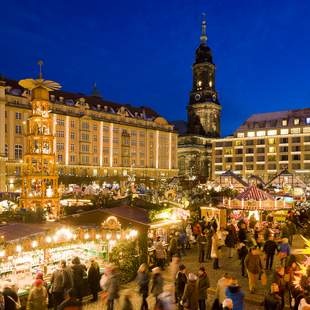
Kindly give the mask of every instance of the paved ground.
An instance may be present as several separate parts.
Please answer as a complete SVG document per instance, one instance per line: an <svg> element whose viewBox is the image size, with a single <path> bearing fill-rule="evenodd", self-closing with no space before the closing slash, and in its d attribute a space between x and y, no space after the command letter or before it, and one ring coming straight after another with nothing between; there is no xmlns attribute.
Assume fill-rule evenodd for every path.
<svg viewBox="0 0 310 310"><path fill-rule="evenodd" d="M260 286L255 294L249 294L247 279L241 276L240 263L236 253L233 258L228 258L226 249L224 249L222 253L223 256L220 260L220 269L215 271L212 267L212 261L207 261L204 265L207 271L210 281L210 291L208 299L208 309L210 309L213 301L214 295L213 293L215 289L218 279L226 272L238 279L241 286L245 293L245 310L250 310L264 309L261 305L263 301L266 290L267 289ZM186 266L189 272L197 272L201 264L198 261L197 249L195 247L188 251L186 256L181 260ZM116 310L124 309L121 308L124 292L131 292L133 303L135 309L139 310L141 301L137 293L137 287L135 283L131 282L124 287L121 293L121 297L119 302L116 306ZM169 268L164 271L165 287L166 290L171 290L172 286L172 281ZM91 310L102 310L107 308L101 301L95 304L87 304L82 309ZM302 248L303 244L302 239L296 236L293 243L294 248ZM149 300L150 309L153 309L154 299L150 295ZM270 283L271 274L268 274L268 280ZM278 262L276 259L275 266ZM269 282L267 286L269 288Z"/></svg>

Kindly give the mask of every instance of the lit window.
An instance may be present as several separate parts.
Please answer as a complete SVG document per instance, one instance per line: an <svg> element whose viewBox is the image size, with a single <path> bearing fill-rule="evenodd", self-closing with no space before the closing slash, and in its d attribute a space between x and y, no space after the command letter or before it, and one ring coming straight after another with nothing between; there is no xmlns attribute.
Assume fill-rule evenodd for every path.
<svg viewBox="0 0 310 310"><path fill-rule="evenodd" d="M21 134L22 132L22 127L20 125L16 125L16 131L15 129L16 134Z"/></svg>
<svg viewBox="0 0 310 310"><path fill-rule="evenodd" d="M277 130L268 130L267 134L268 136L272 136L277 134Z"/></svg>
<svg viewBox="0 0 310 310"><path fill-rule="evenodd" d="M255 136L255 132L248 132L247 135L249 137L254 137Z"/></svg>
<svg viewBox="0 0 310 310"><path fill-rule="evenodd" d="M282 122L282 126L287 126L288 124L288 120L287 119L283 119Z"/></svg>
<svg viewBox="0 0 310 310"><path fill-rule="evenodd" d="M237 137L239 138L243 138L244 137L244 133L239 133L241 132L237 133Z"/></svg>
<svg viewBox="0 0 310 310"><path fill-rule="evenodd" d="M268 144L271 145L275 144L275 139L273 138L269 138L268 140Z"/></svg>
<svg viewBox="0 0 310 310"><path fill-rule="evenodd" d="M57 121L57 125L62 126L64 126L64 119L57 119L56 123Z"/></svg>
<svg viewBox="0 0 310 310"><path fill-rule="evenodd" d="M299 129L301 128L292 128L291 131L292 134L299 134L301 130Z"/></svg>
<svg viewBox="0 0 310 310"><path fill-rule="evenodd" d="M281 129L280 132L281 135L287 135L289 132L289 130L287 129Z"/></svg>
<svg viewBox="0 0 310 310"><path fill-rule="evenodd" d="M257 131L257 135L258 137L263 136L267 135L266 134L266 132L264 131Z"/></svg>
<svg viewBox="0 0 310 310"><path fill-rule="evenodd" d="M236 146L242 146L242 141L241 140L237 140L235 143Z"/></svg>
<svg viewBox="0 0 310 310"><path fill-rule="evenodd" d="M310 131L310 127L306 127L304 128L303 129L304 134L305 133L309 133Z"/></svg>
<svg viewBox="0 0 310 310"><path fill-rule="evenodd" d="M275 148L273 145L271 148L270 146L268 152L271 153L275 153Z"/></svg>
<svg viewBox="0 0 310 310"><path fill-rule="evenodd" d="M294 121L294 125L299 125L300 123L300 122L299 118L295 118Z"/></svg>
<svg viewBox="0 0 310 310"><path fill-rule="evenodd" d="M306 120L306 124L310 124L310 117L307 117Z"/></svg>
<svg viewBox="0 0 310 310"><path fill-rule="evenodd" d="M16 160L21 159L22 159L22 149L23 149L22 145L16 144L15 147L15 158Z"/></svg>

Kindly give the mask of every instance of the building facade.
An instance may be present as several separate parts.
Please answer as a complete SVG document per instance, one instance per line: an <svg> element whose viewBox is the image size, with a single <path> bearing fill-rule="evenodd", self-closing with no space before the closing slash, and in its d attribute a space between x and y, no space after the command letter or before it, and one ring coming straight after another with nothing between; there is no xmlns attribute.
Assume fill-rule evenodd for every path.
<svg viewBox="0 0 310 310"><path fill-rule="evenodd" d="M58 175L63 179L67 177L92 177L96 178L107 177L125 177L129 175L144 178L163 178L172 177L178 174L177 163L177 133L167 121L150 108L124 105L104 100L97 94L90 96L78 93L72 93L60 91L50 92L49 101L51 116L53 120L54 148L56 156ZM30 92L20 86L17 81L4 79L0 83L0 191L12 191L19 187L23 158L26 148L26 139L27 121L31 113Z"/></svg>
<svg viewBox="0 0 310 310"><path fill-rule="evenodd" d="M306 182L310 182L310 108L279 112L256 114L247 119L244 124L239 127L232 136L212 140L212 179L228 170L230 170L246 178L253 174L261 177L266 183L284 169L296 174Z"/></svg>
<svg viewBox="0 0 310 310"><path fill-rule="evenodd" d="M215 66L213 62L211 50L207 44L206 27L206 22L203 18L202 25L202 29L199 46L196 50L195 57L195 61L192 67L193 81L192 89L189 96L189 103L187 109L188 115L187 134L179 136L178 145L178 151L179 173L182 176L195 176L210 177L211 169L212 138L220 136L220 118L221 106L218 100L218 95L215 88Z"/></svg>

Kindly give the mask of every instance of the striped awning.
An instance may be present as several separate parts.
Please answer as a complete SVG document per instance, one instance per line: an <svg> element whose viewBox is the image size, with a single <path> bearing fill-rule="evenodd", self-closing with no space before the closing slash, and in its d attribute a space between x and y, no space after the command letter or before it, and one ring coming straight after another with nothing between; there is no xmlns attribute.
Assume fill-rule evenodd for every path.
<svg viewBox="0 0 310 310"><path fill-rule="evenodd" d="M250 200L259 201L274 200L274 199L271 195L264 191L258 188L254 185L251 185L240 194L236 197L236 199L241 200L246 200L244 201Z"/></svg>

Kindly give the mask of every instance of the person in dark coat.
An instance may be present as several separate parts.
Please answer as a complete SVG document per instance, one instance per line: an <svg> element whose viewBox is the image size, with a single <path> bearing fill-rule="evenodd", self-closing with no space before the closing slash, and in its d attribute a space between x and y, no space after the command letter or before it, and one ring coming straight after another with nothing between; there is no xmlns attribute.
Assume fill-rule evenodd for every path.
<svg viewBox="0 0 310 310"><path fill-rule="evenodd" d="M92 295L93 297L91 301L93 301L93 302L98 300L98 293L100 290L100 278L101 278L99 265L98 264L94 259L91 259L91 263L89 268L88 271L88 277L87 275L88 285L89 287Z"/></svg>
<svg viewBox="0 0 310 310"><path fill-rule="evenodd" d="M5 310L15 310L18 308L16 307L19 300L18 297L17 293L14 291L9 283L6 283L4 286L3 292L2 292L4 300Z"/></svg>
<svg viewBox="0 0 310 310"><path fill-rule="evenodd" d="M277 284L276 283L272 283L270 292L265 296L264 303L264 309L267 310L281 310L282 308L282 299L280 295L279 294L279 288Z"/></svg>
<svg viewBox="0 0 310 310"><path fill-rule="evenodd" d="M182 304L187 308L185 309L193 310L197 310L198 308L198 292L197 277L195 274L191 273L190 273L188 277L188 281L186 285L182 299Z"/></svg>
<svg viewBox="0 0 310 310"><path fill-rule="evenodd" d="M81 264L80 259L77 257L76 257L72 260L72 264L71 269L72 269L73 287L75 292L78 300L82 301L83 295L83 289L84 287L83 282L84 276L85 278L87 274L86 273L87 269L85 265Z"/></svg>
<svg viewBox="0 0 310 310"><path fill-rule="evenodd" d="M273 240L273 236L271 235L269 235L269 237L267 241L265 243L263 249L266 255L266 270L272 270L273 261L275 253L277 249L277 245L275 241Z"/></svg>
<svg viewBox="0 0 310 310"><path fill-rule="evenodd" d="M152 279L152 285L151 292L155 298L156 302L158 301L158 297L163 291L164 280L163 279L161 273L161 269L158 267L156 267L152 269L153 276Z"/></svg>
<svg viewBox="0 0 310 310"><path fill-rule="evenodd" d="M285 297L284 297L286 289L286 282L284 278L285 272L285 271L284 267L280 266L278 266L275 271L273 278L273 283L277 284L278 286L278 293L280 297L281 295L281 307L285 306L284 305Z"/></svg>
<svg viewBox="0 0 310 310"><path fill-rule="evenodd" d="M241 270L242 276L246 277L245 263L245 259L248 254L248 250L245 244L244 243L240 243L239 245L238 254L240 260Z"/></svg>
<svg viewBox="0 0 310 310"><path fill-rule="evenodd" d="M214 232L211 228L211 225L208 225L208 229L206 235L207 242L206 245L206 259L211 259L212 240L212 237Z"/></svg>
<svg viewBox="0 0 310 310"><path fill-rule="evenodd" d="M207 239L205 234L203 230L199 236L198 236L197 240L198 244L199 256L199 263L204 262L205 254Z"/></svg>
<svg viewBox="0 0 310 310"><path fill-rule="evenodd" d="M82 303L76 299L76 295L74 289L70 288L72 289L67 290L65 294L65 300L58 306L57 310L82 310Z"/></svg>
<svg viewBox="0 0 310 310"><path fill-rule="evenodd" d="M51 285L51 290L53 298L53 302L54 310L57 310L59 304L60 305L61 304L64 298L65 289L64 288L64 284L63 261L61 261L58 266L54 271L52 274L51 281L50 279Z"/></svg>
<svg viewBox="0 0 310 310"><path fill-rule="evenodd" d="M240 228L238 234L238 236L239 242L246 243L247 239L247 232L245 223L241 223Z"/></svg>
<svg viewBox="0 0 310 310"><path fill-rule="evenodd" d="M114 310L114 301L119 298L120 283L118 271L117 271L116 267L115 267L111 269L110 274L106 283L107 291L107 310Z"/></svg>
<svg viewBox="0 0 310 310"><path fill-rule="evenodd" d="M175 292L176 302L178 305L178 309L181 310L183 309L183 307L180 302L184 293L184 290L187 283L186 268L182 263L179 267L179 270L176 275L175 286Z"/></svg>
<svg viewBox="0 0 310 310"><path fill-rule="evenodd" d="M230 224L227 228L228 233L225 240L225 244L228 248L229 253L228 254L229 258L232 258L233 253L233 249L234 249L237 243L237 235L236 230L234 226L235 225Z"/></svg>
<svg viewBox="0 0 310 310"><path fill-rule="evenodd" d="M232 300L233 304L233 309L236 310L243 310L244 298L244 293L241 289L241 288L238 284L238 283L237 279L233 278L231 283L226 289L226 297Z"/></svg>
<svg viewBox="0 0 310 310"><path fill-rule="evenodd" d="M207 290L210 286L210 284L209 279L204 267L200 267L198 273L198 298L199 310L206 310L207 291Z"/></svg>
<svg viewBox="0 0 310 310"><path fill-rule="evenodd" d="M139 267L136 280L138 284L139 288L139 292L142 296L142 302L140 310L148 310L148 305L147 300L149 288L149 284L148 269L146 264L143 264Z"/></svg>

